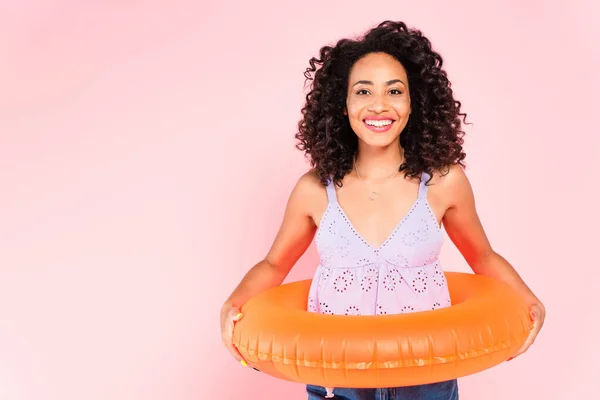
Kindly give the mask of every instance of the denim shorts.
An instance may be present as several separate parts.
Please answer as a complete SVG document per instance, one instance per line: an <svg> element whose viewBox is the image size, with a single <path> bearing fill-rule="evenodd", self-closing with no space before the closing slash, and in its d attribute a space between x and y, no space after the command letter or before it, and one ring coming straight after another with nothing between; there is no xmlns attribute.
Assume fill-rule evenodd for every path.
<svg viewBox="0 0 600 400"><path fill-rule="evenodd" d="M459 400L457 379L441 382L416 386L370 389L334 388L334 396L331 400ZM312 385L307 385L308 400L330 400L325 397L327 391L323 387Z"/></svg>

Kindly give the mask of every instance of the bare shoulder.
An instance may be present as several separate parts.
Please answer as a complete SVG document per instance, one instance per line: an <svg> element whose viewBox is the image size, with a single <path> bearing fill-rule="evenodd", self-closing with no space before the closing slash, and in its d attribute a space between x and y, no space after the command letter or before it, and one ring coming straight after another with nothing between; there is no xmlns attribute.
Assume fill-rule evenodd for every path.
<svg viewBox="0 0 600 400"><path fill-rule="evenodd" d="M446 209L453 207L459 202L467 201L471 199L472 195L472 189L468 178L462 166L454 164L441 171L435 171L432 176L429 190L434 201L441 205Z"/></svg>
<svg viewBox="0 0 600 400"><path fill-rule="evenodd" d="M313 170L310 170L300 176L293 190L292 195L295 197L306 201L326 195L325 187L323 186L317 173Z"/></svg>
<svg viewBox="0 0 600 400"><path fill-rule="evenodd" d="M317 173L313 170L310 170L300 176L291 194L291 199L298 207L302 209L304 213L314 219L315 215L318 215L322 209L326 207L327 201L327 197L326 190Z"/></svg>
<svg viewBox="0 0 600 400"><path fill-rule="evenodd" d="M315 194L318 192L325 191L324 187L321 183L319 177L315 171L311 169L299 177L296 186L296 188L294 189L306 194Z"/></svg>
<svg viewBox="0 0 600 400"><path fill-rule="evenodd" d="M453 186L460 185L468 184L468 179L463 167L457 164L453 164L441 171L435 171L432 177L432 184L443 187L448 188Z"/></svg>

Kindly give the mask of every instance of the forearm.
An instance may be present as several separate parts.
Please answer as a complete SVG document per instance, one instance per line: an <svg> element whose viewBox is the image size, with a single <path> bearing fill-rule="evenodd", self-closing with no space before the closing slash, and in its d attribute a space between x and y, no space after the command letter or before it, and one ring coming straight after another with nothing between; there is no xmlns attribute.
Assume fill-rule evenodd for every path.
<svg viewBox="0 0 600 400"><path fill-rule="evenodd" d="M263 260L252 267L246 274L231 294L225 301L224 306L229 305L239 308L251 297L260 292L267 289L281 284L285 278L285 274L279 271L266 260Z"/></svg>
<svg viewBox="0 0 600 400"><path fill-rule="evenodd" d="M479 259L471 265L473 271L477 274L488 276L505 282L518 291L526 300L530 305L535 304L541 304L541 302L528 286L526 284L512 265L498 253L491 252Z"/></svg>

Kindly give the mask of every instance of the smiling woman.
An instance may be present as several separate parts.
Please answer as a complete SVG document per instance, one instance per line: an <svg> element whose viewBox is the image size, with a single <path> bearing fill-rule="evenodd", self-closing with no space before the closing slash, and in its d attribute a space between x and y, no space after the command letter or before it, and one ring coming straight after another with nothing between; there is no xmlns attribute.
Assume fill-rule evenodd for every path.
<svg viewBox="0 0 600 400"><path fill-rule="evenodd" d="M466 115L460 112L461 103L454 98L446 72L442 68L442 57L432 49L430 41L418 30L408 29L405 23L386 21L356 40L342 39L334 46L322 47L319 58L312 58L304 76L312 83L298 128L298 148L309 156L312 169L299 178L289 198L281 227L266 257L251 269L223 305L221 316L223 341L236 359L244 361L232 343L234 322L242 317L239 311L246 302L265 290L280 285L314 238L319 254L319 262L304 301L308 312L321 314L376 316L421 312L428 319L442 309L454 306L439 257L443 239L443 227L476 274L485 275L510 286L522 301L533 322L533 328L523 345L513 356L522 353L532 344L544 321L545 309L509 263L492 249L477 214L472 190L464 171L463 132L460 127ZM393 399L425 399L454 400L458 398L457 380L453 378L444 381L389 388L344 388L337 392L343 400L371 399L377 396ZM310 400L334 396L334 389L307 385ZM347 343L356 332L348 330L349 339L341 338L339 343ZM393 330L400 342L406 332ZM434 330L422 333L424 338L431 338ZM503 304L499 297L494 302L496 306Z"/></svg>

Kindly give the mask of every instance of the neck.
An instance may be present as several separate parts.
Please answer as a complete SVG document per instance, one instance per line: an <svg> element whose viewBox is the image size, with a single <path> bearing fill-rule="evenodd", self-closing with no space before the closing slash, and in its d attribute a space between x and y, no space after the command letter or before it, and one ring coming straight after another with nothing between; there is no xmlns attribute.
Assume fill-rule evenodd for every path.
<svg viewBox="0 0 600 400"><path fill-rule="evenodd" d="M355 172L364 180L376 181L388 178L397 173L400 166L404 160L402 149L398 146L393 152L391 149L359 149L355 158Z"/></svg>

